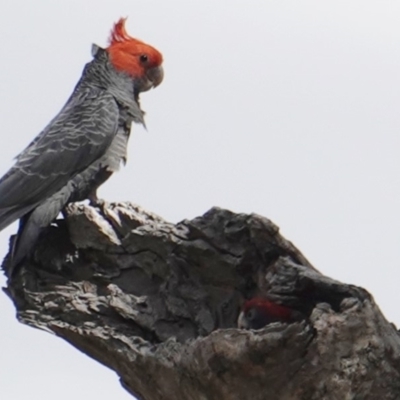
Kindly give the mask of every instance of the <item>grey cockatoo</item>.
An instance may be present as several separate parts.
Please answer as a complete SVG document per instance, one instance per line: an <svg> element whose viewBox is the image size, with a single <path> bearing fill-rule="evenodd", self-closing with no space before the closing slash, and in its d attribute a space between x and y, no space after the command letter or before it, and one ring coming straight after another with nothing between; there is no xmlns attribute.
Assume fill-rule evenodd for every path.
<svg viewBox="0 0 400 400"><path fill-rule="evenodd" d="M139 102L139 94L160 84L163 78L162 55L155 48L129 36L124 27L125 20L121 19L113 28L108 47L104 49L93 46L93 60L85 66L82 76L69 99L60 112L16 159L16 163L0 180L0 231L19 218L20 226L12 250L8 273L30 253L42 229L50 224L68 203L88 199L97 201L96 191L99 186L104 183L126 158L127 145L132 122L144 123L143 116Z"/></svg>

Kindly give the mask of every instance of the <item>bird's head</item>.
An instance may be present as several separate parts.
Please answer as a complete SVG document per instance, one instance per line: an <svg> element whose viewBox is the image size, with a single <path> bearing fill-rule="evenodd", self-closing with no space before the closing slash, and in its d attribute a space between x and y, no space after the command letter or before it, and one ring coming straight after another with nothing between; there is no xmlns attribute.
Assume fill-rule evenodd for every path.
<svg viewBox="0 0 400 400"><path fill-rule="evenodd" d="M162 82L164 74L162 66L163 58L161 53L153 47L143 42L128 35L125 28L125 18L121 18L114 26L110 34L109 45L106 49L109 55L112 64L116 70L126 73L134 79L135 89L138 92L146 91L157 86Z"/></svg>
<svg viewBox="0 0 400 400"><path fill-rule="evenodd" d="M272 322L287 322L293 320L293 312L291 309L273 302L264 298L257 297L246 301L243 305L241 312L238 318L238 327L244 329L260 329Z"/></svg>

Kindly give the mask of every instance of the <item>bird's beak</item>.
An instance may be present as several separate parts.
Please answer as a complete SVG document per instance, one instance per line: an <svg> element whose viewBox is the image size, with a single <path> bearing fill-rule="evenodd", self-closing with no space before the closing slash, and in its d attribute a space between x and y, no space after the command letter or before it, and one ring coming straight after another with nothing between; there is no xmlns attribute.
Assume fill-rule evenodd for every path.
<svg viewBox="0 0 400 400"><path fill-rule="evenodd" d="M163 81L164 73L162 66L161 66L150 68L152 69L147 70L146 74L141 78L143 79L138 79L134 80L136 93L145 92L157 86Z"/></svg>
<svg viewBox="0 0 400 400"><path fill-rule="evenodd" d="M148 80L151 82L151 86L149 89L152 87L154 88L158 86L163 80L164 76L164 71L162 66L160 64L160 66L149 69L146 75Z"/></svg>
<svg viewBox="0 0 400 400"><path fill-rule="evenodd" d="M239 314L239 316L237 322L238 328L241 329L248 329L249 327L248 322L243 311Z"/></svg>

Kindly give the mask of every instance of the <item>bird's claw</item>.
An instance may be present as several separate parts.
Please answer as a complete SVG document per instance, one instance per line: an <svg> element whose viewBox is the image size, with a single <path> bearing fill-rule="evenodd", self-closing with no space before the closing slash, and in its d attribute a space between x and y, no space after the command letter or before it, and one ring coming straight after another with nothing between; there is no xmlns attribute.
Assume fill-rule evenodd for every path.
<svg viewBox="0 0 400 400"><path fill-rule="evenodd" d="M89 198L89 202L90 206L97 208L99 208L102 213L105 214L105 210L109 207L109 202L108 202L105 200L97 198L97 196L94 198Z"/></svg>

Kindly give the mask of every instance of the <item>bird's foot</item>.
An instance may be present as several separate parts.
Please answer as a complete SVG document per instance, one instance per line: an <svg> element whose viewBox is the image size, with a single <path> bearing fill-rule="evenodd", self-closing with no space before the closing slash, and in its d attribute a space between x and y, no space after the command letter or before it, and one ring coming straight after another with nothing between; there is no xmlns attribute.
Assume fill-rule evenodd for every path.
<svg viewBox="0 0 400 400"><path fill-rule="evenodd" d="M109 207L109 202L105 201L107 200L99 199L96 194L95 192L94 194L92 194L88 197L90 206L95 207L100 209L100 210L104 215L106 209Z"/></svg>

